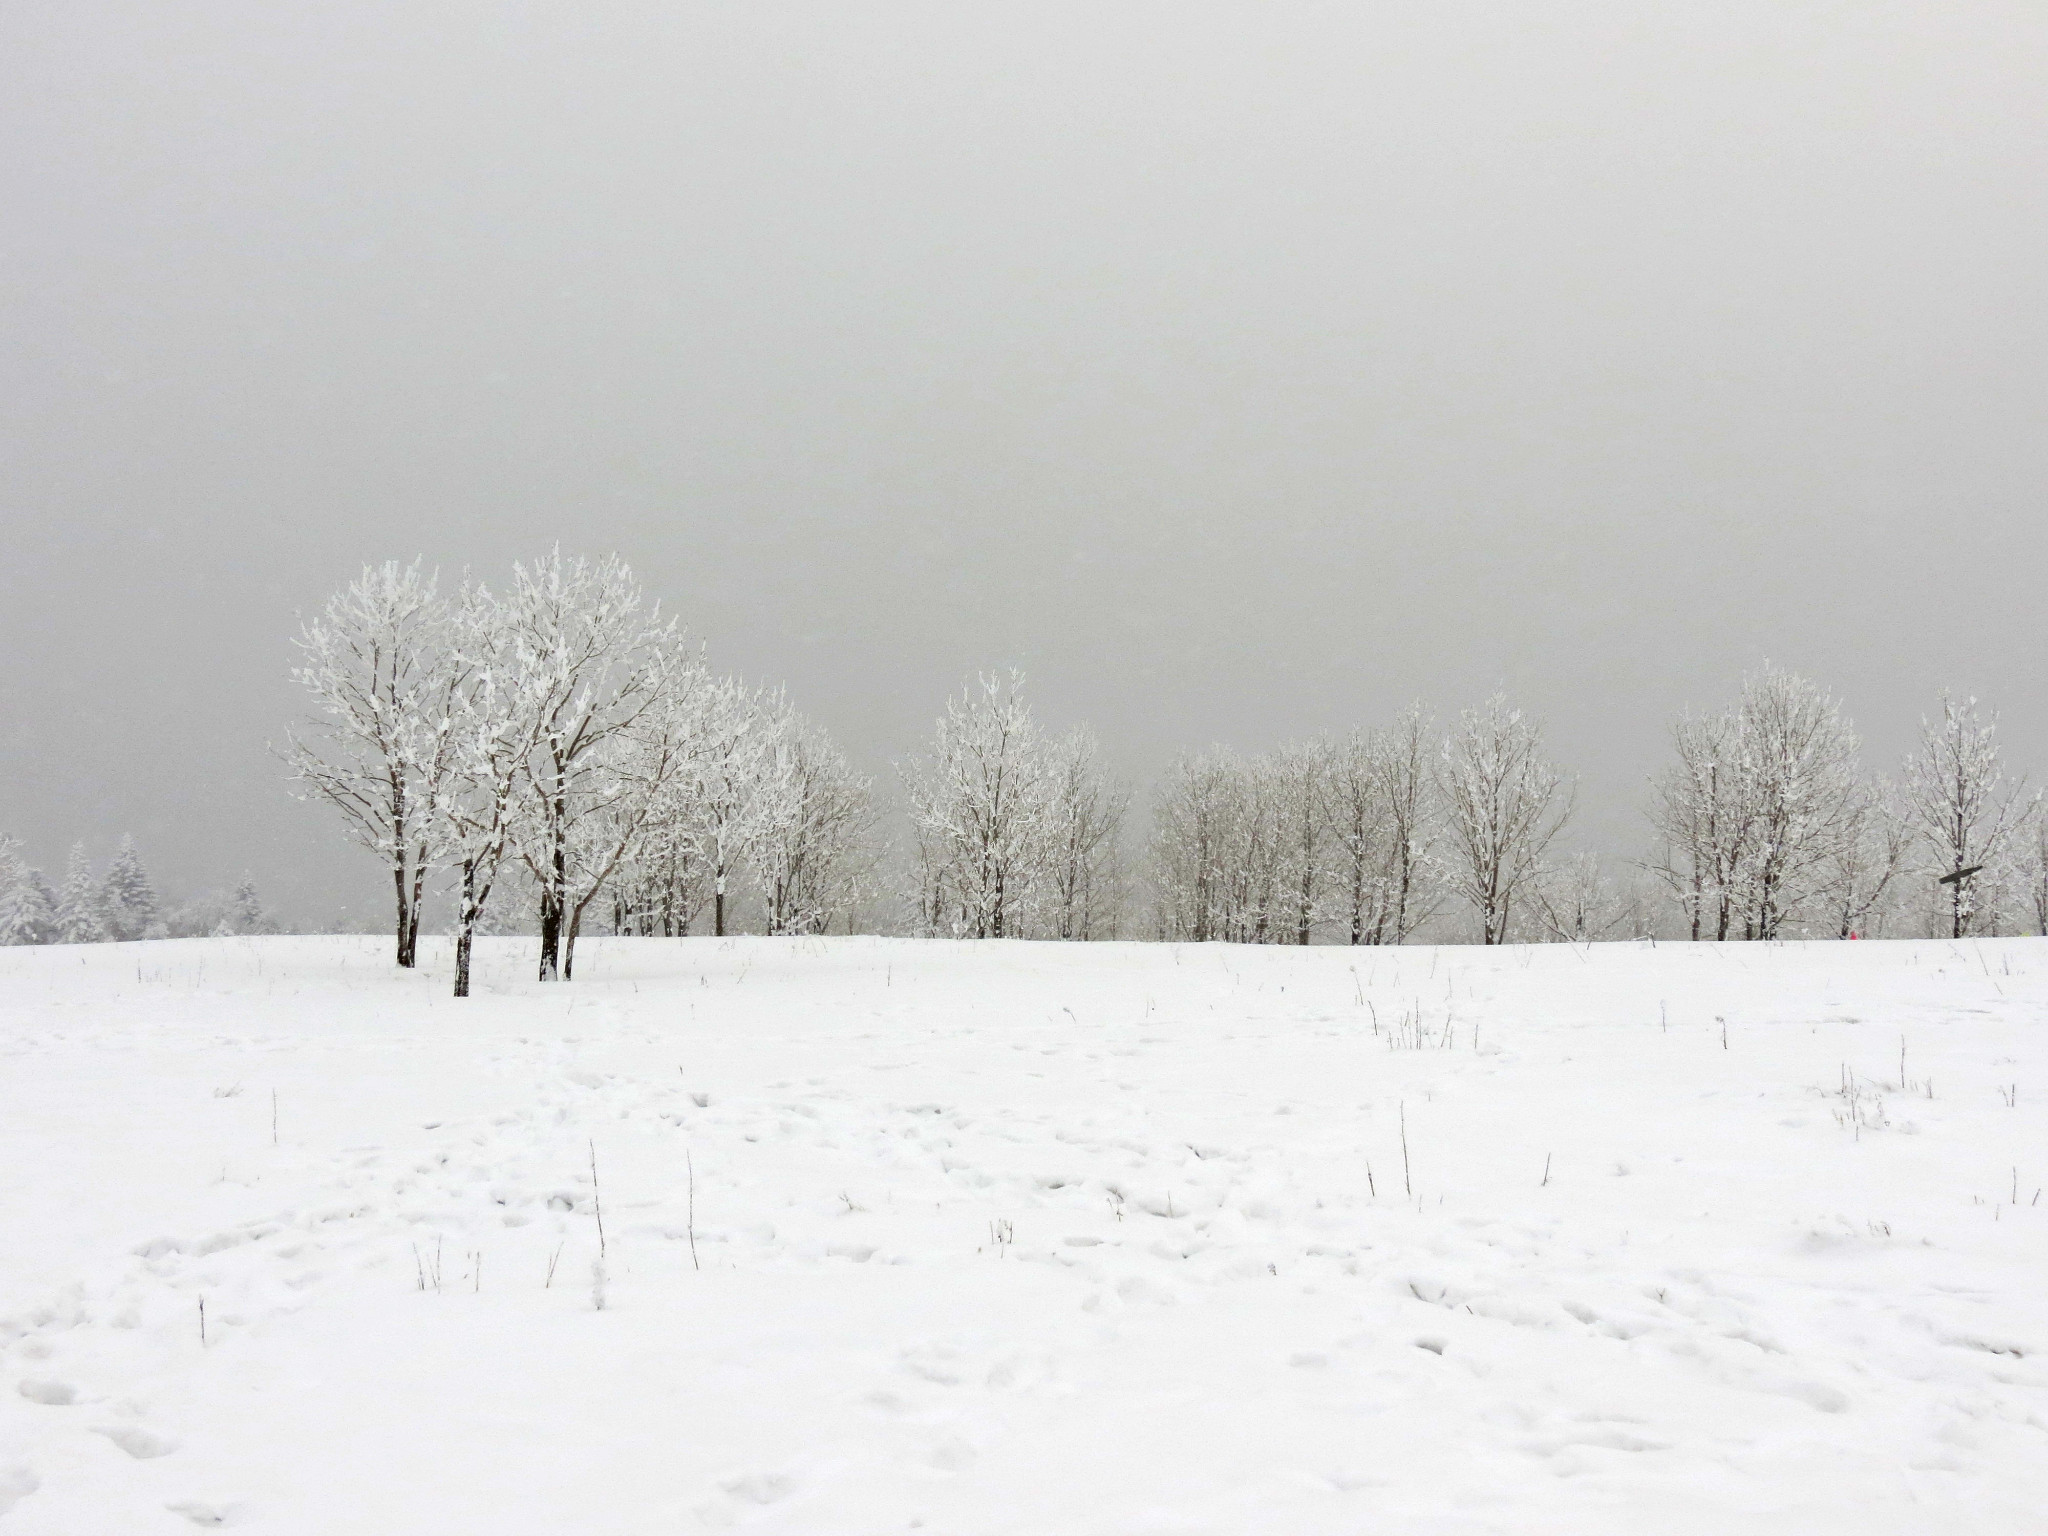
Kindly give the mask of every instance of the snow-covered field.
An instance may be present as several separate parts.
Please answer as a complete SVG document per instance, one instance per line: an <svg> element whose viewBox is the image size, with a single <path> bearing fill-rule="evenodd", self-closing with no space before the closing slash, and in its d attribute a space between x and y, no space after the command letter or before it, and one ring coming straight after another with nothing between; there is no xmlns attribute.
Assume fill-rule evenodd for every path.
<svg viewBox="0 0 2048 1536"><path fill-rule="evenodd" d="M489 941L475 1000L448 999L445 946L402 977L377 940L248 938L0 953L0 1530L73 1536L222 1525L282 1533L1048 1532L2041 1532L2048 1524L2048 1061L2048 944L2039 941L1365 951L881 941L584 941L573 984L533 985L529 942Z"/></svg>

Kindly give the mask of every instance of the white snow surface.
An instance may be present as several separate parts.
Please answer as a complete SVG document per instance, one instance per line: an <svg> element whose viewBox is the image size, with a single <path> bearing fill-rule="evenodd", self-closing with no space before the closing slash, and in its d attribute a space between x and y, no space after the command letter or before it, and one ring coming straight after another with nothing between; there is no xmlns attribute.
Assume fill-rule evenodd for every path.
<svg viewBox="0 0 2048 1536"><path fill-rule="evenodd" d="M375 939L234 939L0 951L0 1533L131 1533L219 1526L296 1535L694 1532L1231 1533L2042 1532L2048 1517L2048 941L1340 950L767 939L582 941L573 983L533 983L531 941L484 941L477 998L450 999L445 944L404 975Z"/></svg>

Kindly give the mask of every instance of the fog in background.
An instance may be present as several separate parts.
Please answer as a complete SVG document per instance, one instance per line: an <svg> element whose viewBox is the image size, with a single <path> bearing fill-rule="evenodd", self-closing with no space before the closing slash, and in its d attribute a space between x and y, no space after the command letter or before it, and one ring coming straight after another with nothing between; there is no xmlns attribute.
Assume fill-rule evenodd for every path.
<svg viewBox="0 0 2048 1536"><path fill-rule="evenodd" d="M973 669L1019 665L1051 724L1087 721L1141 786L1183 746L1244 746L1382 720L1415 696L1450 711L1500 687L1546 721L1554 754L1582 775L1577 838L1631 856L1648 842L1640 809L1673 713L1723 703L1764 657L1819 677L1844 697L1877 764L1893 766L1944 684L2001 707L2011 753L2048 769L2048 703L2038 682L2048 453L2048 12L2035 4L771 6L93 4L0 7L0 820L52 872L78 836L102 859L128 830L172 895L253 875L284 916L322 924L348 906L381 923L389 884L325 809L293 803L266 746L299 708L287 636L365 560L414 557L494 579L540 549L623 554L729 670L788 688L882 783Z"/></svg>

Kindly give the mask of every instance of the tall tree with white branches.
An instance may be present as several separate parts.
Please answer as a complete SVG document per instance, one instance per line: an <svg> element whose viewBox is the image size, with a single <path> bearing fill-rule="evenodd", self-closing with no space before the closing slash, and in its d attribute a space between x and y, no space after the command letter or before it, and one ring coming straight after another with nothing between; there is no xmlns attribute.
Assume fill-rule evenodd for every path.
<svg viewBox="0 0 2048 1536"><path fill-rule="evenodd" d="M1539 877L1548 847L1569 818L1573 803L1564 776L1543 754L1540 730L1498 694L1478 708L1464 712L1458 727L1444 744L1439 767L1439 783L1451 850L1450 871L1452 887L1470 904L1479 920L1481 943L1491 946L1506 942L1517 903Z"/></svg>
<svg viewBox="0 0 2048 1536"><path fill-rule="evenodd" d="M1129 792L1101 764L1099 746L1092 732L1080 727L1051 744L1047 759L1046 810L1036 932L1063 940L1087 940L1116 934L1123 901L1122 832Z"/></svg>
<svg viewBox="0 0 2048 1536"><path fill-rule="evenodd" d="M1827 888L1839 850L1854 833L1865 787L1857 758L1860 744L1839 703L1812 682L1779 668L1768 666L1747 680L1739 710L1738 751L1749 839L1739 873L1745 936L1764 941L1780 937L1786 924Z"/></svg>
<svg viewBox="0 0 2048 1536"><path fill-rule="evenodd" d="M457 873L454 997L470 996L474 942L512 850L524 791L543 724L542 674L529 667L503 607L481 586L466 587L459 600L459 643L469 660L450 724L455 780L444 800L448 856Z"/></svg>
<svg viewBox="0 0 2048 1536"><path fill-rule="evenodd" d="M1860 785L1847 819L1825 862L1817 905L1828 932L1838 939L1870 937L1881 927L1896 898L1911 860L1913 833L1892 786L1879 779Z"/></svg>
<svg viewBox="0 0 2048 1536"><path fill-rule="evenodd" d="M609 735L594 754L583 788L590 799L586 810L571 822L567 876L564 882L562 977L572 976L574 948L585 917L615 876L626 868L678 785L687 784L702 731L704 672L693 658L675 657L675 670L664 682L656 702L637 716L630 729Z"/></svg>
<svg viewBox="0 0 2048 1536"><path fill-rule="evenodd" d="M763 832L770 807L789 796L792 762L780 749L785 740L790 712L780 692L763 692L729 677L710 683L705 692L684 820L694 844L696 862L709 881L714 936L726 935L735 882L750 863L755 839Z"/></svg>
<svg viewBox="0 0 2048 1536"><path fill-rule="evenodd" d="M2024 779L2007 783L1996 738L1997 715L1982 713L1975 698L1958 699L1945 692L1938 721L1924 722L1920 750L1905 763L1904 784L1905 803L1938 874L1946 879L1944 906L1949 936L1959 938L1975 931L1984 906L1980 892L2005 874L2003 866L2037 808L2023 797Z"/></svg>
<svg viewBox="0 0 2048 1536"><path fill-rule="evenodd" d="M1742 766L1739 716L1731 712L1715 717L1683 716L1672 729L1678 761L1657 780L1650 819L1661 837L1662 850L1651 870L1665 883L1687 919L1692 940L1731 938L1741 904L1741 874L1746 866L1752 833L1752 803Z"/></svg>
<svg viewBox="0 0 2048 1536"><path fill-rule="evenodd" d="M464 679L462 654L454 642L449 608L438 596L436 578L416 561L404 567L393 561L366 568L302 628L296 643L301 658L292 675L312 696L317 712L312 721L289 730L283 755L305 797L323 799L342 813L352 839L378 857L392 878L396 909L396 959L401 968L415 965L421 904L427 880L445 851L437 840L447 827L442 807L452 783L454 765L448 726Z"/></svg>
<svg viewBox="0 0 2048 1536"><path fill-rule="evenodd" d="M1885 830L1871 809L1876 791L1859 767L1859 742L1839 703L1818 686L1786 670L1768 665L1745 679L1739 702L1718 716L1684 716L1673 729L1677 762L1658 779L1650 816L1663 846L1651 865L1687 917L1692 938L1771 940L1801 922L1836 927L1845 910L1872 909L1897 873L1870 864L1889 855Z"/></svg>
<svg viewBox="0 0 2048 1536"><path fill-rule="evenodd" d="M860 895L873 863L872 838L876 820L871 781L854 770L823 730L786 711L775 717L777 771L767 775L757 811L757 828L747 847L761 896L766 932L775 935L819 935L848 913Z"/></svg>
<svg viewBox="0 0 2048 1536"><path fill-rule="evenodd" d="M615 556L596 562L563 556L558 548L530 565L518 564L503 600L511 645L535 692L539 725L524 777L514 843L540 894L540 980L556 980L564 974L563 949L572 906L580 910L593 892L572 890L588 820L602 816L638 754L635 731L695 669L681 661L677 628L646 601L629 567ZM608 836L591 828L597 844L608 843ZM656 734L667 743L669 721Z"/></svg>
<svg viewBox="0 0 2048 1536"><path fill-rule="evenodd" d="M1040 851L1048 815L1048 774L1043 738L1024 700L1021 673L984 675L949 702L926 753L901 767L921 857L920 921L932 932L949 930L967 938L1015 937L1041 871Z"/></svg>
<svg viewBox="0 0 2048 1536"><path fill-rule="evenodd" d="M1163 940L1205 942L1223 937L1221 920L1223 868L1231 839L1237 772L1235 762L1222 752L1183 756L1171 768L1155 791L1150 859L1158 936Z"/></svg>

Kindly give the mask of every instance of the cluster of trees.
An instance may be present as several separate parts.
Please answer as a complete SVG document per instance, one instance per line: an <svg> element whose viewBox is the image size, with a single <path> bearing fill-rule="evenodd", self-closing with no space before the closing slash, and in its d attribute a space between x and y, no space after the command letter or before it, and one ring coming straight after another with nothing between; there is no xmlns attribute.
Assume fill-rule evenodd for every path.
<svg viewBox="0 0 2048 1536"><path fill-rule="evenodd" d="M1892 930L1958 936L2031 927L2048 934L2048 815L2000 763L1995 720L1970 699L1946 697L1895 780L1865 770L1858 737L1838 702L1810 681L1768 665L1746 680L1739 700L1720 714L1684 717L1673 727L1674 762L1653 784L1654 851L1617 881L1592 853L1554 854L1575 802L1570 778L1546 758L1537 726L1496 696L1439 736L1418 707L1384 730L1295 744L1249 760L1223 751L1181 759L1155 798L1151 859L1158 937L1276 943L1401 943L1427 926L1434 936L1480 941L1597 939L1678 933L1706 940L1868 936Z"/></svg>
<svg viewBox="0 0 2048 1536"><path fill-rule="evenodd" d="M155 938L264 933L274 931L252 880L245 877L232 893L213 892L165 909L131 837L124 838L103 876L96 874L84 843L71 847L61 888L53 888L41 869L27 865L16 838L0 834L0 944L97 943Z"/></svg>
<svg viewBox="0 0 2048 1536"><path fill-rule="evenodd" d="M1308 944L1324 937L1355 945L1401 944L1455 903L1472 914L1480 943L1502 943L1518 919L1534 916L1544 937L1593 937L1611 921L1593 910L1604 888L1595 865L1582 860L1552 866L1548 852L1569 817L1573 797L1565 777L1545 756L1538 728L1499 696L1463 714L1448 735L1439 738L1426 711L1414 706L1389 727L1295 744L1249 760L1221 752L1183 758L1169 773L1156 799L1151 860L1160 938Z"/></svg>
<svg viewBox="0 0 2048 1536"><path fill-rule="evenodd" d="M553 554L513 570L503 591L472 581L445 595L420 563L369 566L300 631L297 676L316 708L283 753L304 795L331 804L391 878L398 965L414 966L429 887L453 894L457 995L467 995L474 934L527 926L541 937L541 978L568 977L585 928L648 936L730 932L743 921L769 934L814 934L873 920L869 899L889 896L909 933L960 938L1154 938L1280 944L1400 944L1418 936L1490 943L1676 934L1697 940L2048 931L2048 815L2001 763L1995 716L1948 695L1896 777L1867 772L1854 726L1826 690L1779 668L1762 668L1724 711L1677 720L1670 763L1651 785L1652 854L1616 869L1558 847L1576 802L1572 777L1549 760L1539 727L1498 695L1441 728L1418 706L1386 725L1245 756L1219 750L1178 759L1154 790L1144 864L1128 861L1130 791L1109 772L1094 734L1040 728L1016 673L978 679L950 701L923 751L898 766L905 837L885 847L873 784L779 692L716 674L619 562ZM100 875L78 845L59 890L0 837L0 942L66 942L270 931L253 884L164 912L131 841Z"/></svg>
<svg viewBox="0 0 2048 1536"><path fill-rule="evenodd" d="M1023 696L1023 679L1015 673L984 677L949 702L927 749L901 768L914 847L913 928L924 936L1090 939L1119 937L1121 915L1128 903L1121 843L1130 793L1102 766L1097 741L1085 728L1050 737L1037 724Z"/></svg>
<svg viewBox="0 0 2048 1536"><path fill-rule="evenodd" d="M321 707L317 725L292 737L288 754L301 783L336 806L391 872L400 964L413 964L427 881L445 870L457 891L457 994L466 993L472 935L492 927L492 894L513 883L532 900L543 979L570 974L576 937L590 920L641 936L728 931L742 896L763 932L800 935L851 922L864 897L893 887L903 927L926 936L1094 939L1125 934L1138 905L1125 847L1130 799L1087 730L1048 733L1033 716L1017 673L980 678L949 702L924 750L899 766L908 835L892 860L882 846L873 786L778 693L714 675L615 558L594 564L555 554L515 572L502 594L473 583L445 598L418 565L369 568L301 632L299 677ZM1901 926L1962 936L2030 922L2048 932L2048 818L2001 769L1993 719L1950 697L1895 781L1867 772L1842 706L1809 680L1766 666L1726 711L1676 722L1673 763L1652 785L1653 853L1613 875L1593 853L1559 854L1576 786L1546 755L1539 727L1498 695L1439 730L1419 705L1389 725L1246 757L1220 750L1181 758L1155 790L1146 865L1152 935L1187 941L1396 944L1415 938L1582 940L1673 933L1714 940L1870 934Z"/></svg>
<svg viewBox="0 0 2048 1536"><path fill-rule="evenodd" d="M1676 721L1671 764L1651 784L1652 852L1617 869L1559 846L1575 805L1575 782L1546 755L1539 726L1498 696L1439 728L1419 705L1385 726L1244 756L1223 749L1181 757L1155 788L1143 861L1129 859L1131 798L1088 731L1048 732L1033 716L1017 673L979 678L948 703L924 749L898 766L905 835L886 847L873 784L780 693L716 674L619 561L564 558L559 551L514 571L500 592L473 581L445 594L419 564L368 567L301 630L296 675L317 707L283 750L302 793L333 805L392 881L398 963L412 966L430 887L453 896L457 995L467 995L476 933L537 929L542 980L570 975L578 934L599 923L620 934L818 933L877 921L876 896L896 903L894 924L925 936L1086 940L1140 933L1166 940L1380 945L1424 937L1485 943L1675 935L1701 940L2048 930L2048 814L2001 763L1994 716L1950 696L1894 778L1870 772L1842 705L1808 680L1765 666L1726 710ZM100 877L77 847L59 892L0 837L0 943L268 930L253 884L163 914L131 842Z"/></svg>
<svg viewBox="0 0 2048 1536"><path fill-rule="evenodd" d="M2048 840L2039 799L2005 774L1995 737L1996 722L1972 700L1945 696L1896 782L1863 770L1858 739L1839 703L1808 681L1772 667L1749 679L1737 704L1718 715L1685 717L1674 727L1675 762L1657 781L1651 815L1661 846L1651 863L1695 939L1769 939L1796 932L1849 938L1899 920L1955 938L2031 921L2048 933Z"/></svg>
<svg viewBox="0 0 2048 1536"><path fill-rule="evenodd" d="M300 631L297 677L318 706L313 722L291 733L284 753L305 793L330 803L391 875L399 965L414 965L427 883L445 871L456 889L456 996L468 995L473 941L506 885L520 886L536 905L542 980L571 975L576 939L587 921L608 916L617 932L682 933L703 909L724 933L737 883L749 879L762 894L771 933L818 933L849 912L871 869L872 787L782 696L715 675L617 558L594 562L555 554L515 568L502 592L474 581L445 596L420 564L370 567Z"/></svg>

